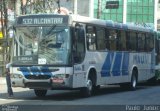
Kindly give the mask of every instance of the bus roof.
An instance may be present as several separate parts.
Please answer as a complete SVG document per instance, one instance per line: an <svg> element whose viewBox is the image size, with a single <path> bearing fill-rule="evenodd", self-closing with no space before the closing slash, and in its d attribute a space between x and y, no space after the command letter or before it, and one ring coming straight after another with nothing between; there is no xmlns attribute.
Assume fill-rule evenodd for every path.
<svg viewBox="0 0 160 111"><path fill-rule="evenodd" d="M126 24L115 22L114 22L111 20L102 20L94 18L87 17L76 15L70 15L73 17L73 21L77 21L82 23L86 23L96 25L100 25L106 27L114 28L115 29L119 29L124 30L122 29L128 30L132 30L146 32L154 32L154 30L152 28L148 27L141 26L137 25L139 26L130 23Z"/></svg>
<svg viewBox="0 0 160 111"><path fill-rule="evenodd" d="M36 24L41 25L39 24L43 25L47 23L49 24L47 25L58 24L67 24L72 23L72 21L83 23L95 25L99 25L103 27L109 27L115 29L126 30L130 30L146 32L153 32L155 31L151 28L147 27L139 26L132 24L126 24L114 22L110 20L104 20L93 18L77 15L72 15L74 14L68 15L52 14L31 14L27 15L24 15L17 17L16 21L16 25L32 25ZM35 19L31 21L28 21L32 19ZM44 22L39 22L42 21Z"/></svg>

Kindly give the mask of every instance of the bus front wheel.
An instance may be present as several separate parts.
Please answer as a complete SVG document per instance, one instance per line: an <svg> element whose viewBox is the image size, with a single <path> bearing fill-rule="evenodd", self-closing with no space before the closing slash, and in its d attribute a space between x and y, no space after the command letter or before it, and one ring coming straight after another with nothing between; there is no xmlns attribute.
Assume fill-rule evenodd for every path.
<svg viewBox="0 0 160 111"><path fill-rule="evenodd" d="M48 90L40 90L34 89L35 95L38 97L44 97L46 95L47 91Z"/></svg>
<svg viewBox="0 0 160 111"><path fill-rule="evenodd" d="M87 81L87 86L81 89L81 92L83 96L88 97L92 95L93 91L93 82L89 77Z"/></svg>

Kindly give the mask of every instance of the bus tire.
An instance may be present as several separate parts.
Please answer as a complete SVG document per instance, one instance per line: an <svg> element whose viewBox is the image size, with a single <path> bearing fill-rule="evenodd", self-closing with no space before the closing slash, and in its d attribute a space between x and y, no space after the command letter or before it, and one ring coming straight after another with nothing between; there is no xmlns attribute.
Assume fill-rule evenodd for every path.
<svg viewBox="0 0 160 111"><path fill-rule="evenodd" d="M92 95L93 91L93 83L92 79L88 78L87 83L87 87L85 87L81 88L81 92L84 97L90 97Z"/></svg>
<svg viewBox="0 0 160 111"><path fill-rule="evenodd" d="M100 85L96 85L98 86L93 86L93 90L98 91L96 90L100 90Z"/></svg>
<svg viewBox="0 0 160 111"><path fill-rule="evenodd" d="M130 84L130 89L132 90L136 90L137 86L137 71L135 70L133 70Z"/></svg>
<svg viewBox="0 0 160 111"><path fill-rule="evenodd" d="M126 90L127 89L128 91L129 87L128 83L121 83L120 86L120 88Z"/></svg>
<svg viewBox="0 0 160 111"><path fill-rule="evenodd" d="M34 89L35 95L38 97L44 97L46 95L47 91L48 90L40 90Z"/></svg>
<svg viewBox="0 0 160 111"><path fill-rule="evenodd" d="M160 79L157 80L157 85L160 85Z"/></svg>

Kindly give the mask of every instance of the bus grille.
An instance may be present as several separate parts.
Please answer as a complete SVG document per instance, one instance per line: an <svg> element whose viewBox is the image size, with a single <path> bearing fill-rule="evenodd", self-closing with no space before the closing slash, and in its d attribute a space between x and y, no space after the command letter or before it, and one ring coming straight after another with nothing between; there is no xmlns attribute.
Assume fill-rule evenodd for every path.
<svg viewBox="0 0 160 111"><path fill-rule="evenodd" d="M43 82L28 82L30 83L25 83L25 87L34 88L50 88L51 87L51 83Z"/></svg>
<svg viewBox="0 0 160 111"><path fill-rule="evenodd" d="M42 79L48 79L52 77L49 75L26 75L25 78L28 79L36 80L40 79L44 80Z"/></svg>

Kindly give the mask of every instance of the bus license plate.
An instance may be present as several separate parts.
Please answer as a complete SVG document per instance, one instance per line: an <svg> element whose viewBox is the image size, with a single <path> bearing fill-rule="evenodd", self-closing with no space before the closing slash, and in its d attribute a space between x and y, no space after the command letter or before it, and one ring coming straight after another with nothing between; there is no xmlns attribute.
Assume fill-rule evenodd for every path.
<svg viewBox="0 0 160 111"><path fill-rule="evenodd" d="M64 81L65 80L61 79L55 78L57 79L52 79L52 82L55 83L63 83Z"/></svg>

